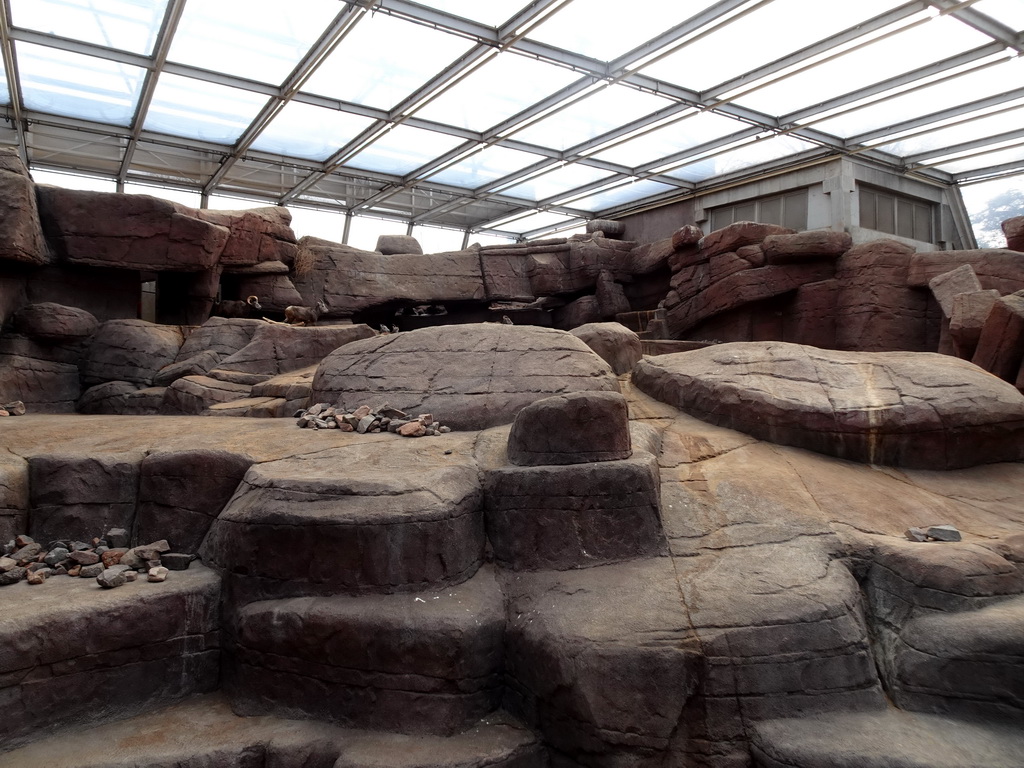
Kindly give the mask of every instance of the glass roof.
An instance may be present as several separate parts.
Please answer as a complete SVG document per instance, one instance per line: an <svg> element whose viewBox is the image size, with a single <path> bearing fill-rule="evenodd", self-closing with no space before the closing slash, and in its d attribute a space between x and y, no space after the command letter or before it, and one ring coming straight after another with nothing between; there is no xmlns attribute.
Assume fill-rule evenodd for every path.
<svg viewBox="0 0 1024 768"><path fill-rule="evenodd" d="M272 204L296 204L487 236L540 237L595 217L618 217L650 203L699 195L770 170L857 153L896 172L923 175L942 185L1024 172L1019 132L1024 110L1024 3L1020 0L866 0L822 6L821 0L698 0L690 2L583 0L290 0L286 14L275 0L6 0L0 102L8 128L0 138L51 170L85 171L123 186L172 179L199 192Z"/></svg>

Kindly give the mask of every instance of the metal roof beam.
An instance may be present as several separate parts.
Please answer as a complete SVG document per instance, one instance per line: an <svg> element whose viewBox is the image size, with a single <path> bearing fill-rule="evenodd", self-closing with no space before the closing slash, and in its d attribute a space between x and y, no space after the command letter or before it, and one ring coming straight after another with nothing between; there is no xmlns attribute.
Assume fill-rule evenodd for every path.
<svg viewBox="0 0 1024 768"><path fill-rule="evenodd" d="M363 17L369 8L363 3L353 6L349 6L338 14L330 26L296 66L279 89L279 93L271 98L242 134L234 146L230 155L225 158L220 167L211 177L203 189L203 194L208 194L217 186L241 155L245 153L261 132L281 111L322 63L337 47Z"/></svg>
<svg viewBox="0 0 1024 768"><path fill-rule="evenodd" d="M845 112L842 108L857 104L857 109L865 105L857 103L900 87L942 74L951 70L978 62L1002 52L1004 48L994 42L972 50L879 82L803 109L782 116L779 122L789 125L812 119L816 122L834 117ZM877 103L922 87L929 86L948 78L936 78L928 82L875 101L870 103ZM982 68L998 62L987 62L978 68ZM821 116L829 112L833 113Z"/></svg>
<svg viewBox="0 0 1024 768"><path fill-rule="evenodd" d="M173 37L181 18L186 0L172 0L168 3L155 48L152 64L146 74L140 96L132 122L132 133L125 150L117 177L118 188L122 188L129 171L143 126L163 67L166 61Z"/></svg>
<svg viewBox="0 0 1024 768"><path fill-rule="evenodd" d="M958 0L928 0L929 4L937 8L944 15L951 15L971 27L991 37L1002 45L1013 49L1020 53L1024 53L1024 33L1018 32L970 6L972 4Z"/></svg>
<svg viewBox="0 0 1024 768"><path fill-rule="evenodd" d="M1024 87L996 95L918 117L902 121L851 137L846 142L851 145L861 145L943 121L958 117L1019 99L1024 99Z"/></svg>
<svg viewBox="0 0 1024 768"><path fill-rule="evenodd" d="M906 165L910 166L940 157L950 156L978 149L990 148L995 144L1024 138L1024 129L1016 130L961 143L907 156L903 158Z"/></svg>
<svg viewBox="0 0 1024 768"><path fill-rule="evenodd" d="M24 165L28 168L28 156L24 117L22 109L20 86L16 57L12 40L12 32L10 24L10 10L7 0L0 0L0 51L2 55L4 70L9 92L10 106L18 143L17 150Z"/></svg>

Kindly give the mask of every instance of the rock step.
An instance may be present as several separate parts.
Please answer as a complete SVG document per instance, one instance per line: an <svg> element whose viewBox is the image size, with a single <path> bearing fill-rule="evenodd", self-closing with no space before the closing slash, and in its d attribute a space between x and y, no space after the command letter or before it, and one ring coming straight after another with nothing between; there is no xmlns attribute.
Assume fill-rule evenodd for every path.
<svg viewBox="0 0 1024 768"><path fill-rule="evenodd" d="M503 598L492 569L483 567L471 580L457 586L413 594L292 598L251 603L238 611L233 628L234 639L227 663L225 688L236 713L319 719L345 726L411 733L454 734L496 709L500 701L505 616Z"/></svg>
<svg viewBox="0 0 1024 768"><path fill-rule="evenodd" d="M142 765L206 768L213 765L272 765L284 768L315 765L330 768L542 768L547 765L546 753L531 733L502 712L449 737L354 731L319 722L287 720L275 717L241 717L232 713L226 700L220 694L209 694L117 722L59 732L42 740L5 754L0 746L0 764L30 768L133 768Z"/></svg>
<svg viewBox="0 0 1024 768"><path fill-rule="evenodd" d="M211 528L201 550L203 562L229 573L240 604L265 599L314 595L405 592L462 582L471 576L484 560L484 526L479 472L473 457L473 436L456 433L413 441L394 435L372 435L353 445L252 466Z"/></svg>
<svg viewBox="0 0 1024 768"><path fill-rule="evenodd" d="M798 718L763 721L755 726L751 741L751 753L758 768L932 768L1018 768L1024 764L1024 729L891 709L877 712L808 715Z"/></svg>
<svg viewBox="0 0 1024 768"><path fill-rule="evenodd" d="M102 589L94 579L54 576L39 586L23 582L3 587L4 610L0 613L0 697L5 709L0 721L0 744L9 749L54 727L126 716L144 707L163 704L194 693L212 691L219 683L219 614L220 580L214 572L194 562L188 570L175 572L163 583L150 583L143 578L115 589Z"/></svg>
<svg viewBox="0 0 1024 768"><path fill-rule="evenodd" d="M903 708L926 711L954 712L961 715L988 718L1011 718L1024 723L1024 713L1021 708L1024 701L1024 597L1016 597L973 611L930 614L913 619L903 629L894 650L892 687L894 700Z"/></svg>

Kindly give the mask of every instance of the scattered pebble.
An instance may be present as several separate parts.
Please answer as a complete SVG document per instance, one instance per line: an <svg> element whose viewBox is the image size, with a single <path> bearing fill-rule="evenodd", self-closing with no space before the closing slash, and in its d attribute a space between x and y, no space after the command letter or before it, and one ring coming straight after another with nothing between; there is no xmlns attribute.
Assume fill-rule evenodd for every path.
<svg viewBox="0 0 1024 768"><path fill-rule="evenodd" d="M375 408L364 404L350 412L340 412L333 406L328 403L317 403L306 409L295 412L296 423L300 428L323 429L338 429L345 432L356 432L360 434L374 434L386 431L408 437L432 436L450 433L452 429L435 420L433 414L422 414L412 417L400 410L393 408L386 403Z"/></svg>

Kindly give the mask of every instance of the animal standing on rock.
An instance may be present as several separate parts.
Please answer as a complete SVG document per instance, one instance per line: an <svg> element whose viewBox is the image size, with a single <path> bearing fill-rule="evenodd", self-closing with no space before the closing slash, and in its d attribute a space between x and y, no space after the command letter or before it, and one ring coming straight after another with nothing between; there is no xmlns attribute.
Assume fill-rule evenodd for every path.
<svg viewBox="0 0 1024 768"><path fill-rule="evenodd" d="M240 300L222 300L215 305L213 311L214 315L227 318L247 318L255 316L253 310L261 310L262 308L256 295L250 295L244 301Z"/></svg>
<svg viewBox="0 0 1024 768"><path fill-rule="evenodd" d="M302 306L288 306L285 310L285 324L294 325L311 326L315 325L320 315L327 311L327 307L323 300L319 300L314 308Z"/></svg>

